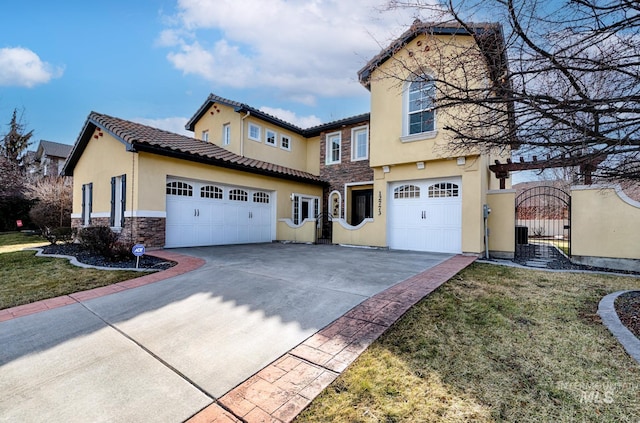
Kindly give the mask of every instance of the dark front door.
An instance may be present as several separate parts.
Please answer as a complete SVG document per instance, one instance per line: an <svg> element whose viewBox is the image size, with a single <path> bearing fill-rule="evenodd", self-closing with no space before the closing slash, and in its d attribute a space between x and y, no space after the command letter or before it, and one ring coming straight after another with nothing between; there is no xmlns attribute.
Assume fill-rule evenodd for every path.
<svg viewBox="0 0 640 423"><path fill-rule="evenodd" d="M351 224L355 226L362 222L365 218L369 218L373 217L372 213L373 207L373 190L371 189L364 190L352 191L352 201Z"/></svg>

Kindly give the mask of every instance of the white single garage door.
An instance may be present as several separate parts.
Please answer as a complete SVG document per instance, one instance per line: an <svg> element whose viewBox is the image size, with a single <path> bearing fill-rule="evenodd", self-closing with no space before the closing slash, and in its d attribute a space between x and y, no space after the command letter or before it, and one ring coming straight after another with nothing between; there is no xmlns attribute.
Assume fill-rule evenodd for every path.
<svg viewBox="0 0 640 423"><path fill-rule="evenodd" d="M199 182L169 179L166 186L166 247L179 247L271 242L275 235L274 219L272 218L275 199L272 192L225 185L212 182Z"/></svg>
<svg viewBox="0 0 640 423"><path fill-rule="evenodd" d="M393 249L436 252L461 253L462 201L461 178L451 178L446 179L411 181L394 183L390 185L389 200L389 214L388 233L389 247Z"/></svg>

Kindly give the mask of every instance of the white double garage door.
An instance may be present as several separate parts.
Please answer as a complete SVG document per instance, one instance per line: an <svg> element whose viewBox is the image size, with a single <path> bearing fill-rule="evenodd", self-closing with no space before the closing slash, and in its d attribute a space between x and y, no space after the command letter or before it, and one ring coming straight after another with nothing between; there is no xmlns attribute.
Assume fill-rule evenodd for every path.
<svg viewBox="0 0 640 423"><path fill-rule="evenodd" d="M462 191L461 178L449 178L445 179L396 182L389 186L389 200L388 241L390 248L394 249L435 252L458 253L462 251L461 243L462 227Z"/></svg>
<svg viewBox="0 0 640 423"><path fill-rule="evenodd" d="M271 242L275 237L274 215L275 193L267 191L236 186L231 186L218 183L176 179L168 179L166 187L166 224L165 247L180 247Z"/></svg>

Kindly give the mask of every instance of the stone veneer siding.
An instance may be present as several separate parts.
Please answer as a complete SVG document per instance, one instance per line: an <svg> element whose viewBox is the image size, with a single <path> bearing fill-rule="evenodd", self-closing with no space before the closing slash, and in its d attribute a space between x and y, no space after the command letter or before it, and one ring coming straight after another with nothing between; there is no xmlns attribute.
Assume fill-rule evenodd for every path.
<svg viewBox="0 0 640 423"><path fill-rule="evenodd" d="M323 222L324 233L330 233L330 225L326 213L330 211L329 198L329 194L334 191L340 192L342 200L341 209L342 216L335 216L344 218L348 221L350 216L345 216L347 199L344 198L345 184L350 183L373 181L374 173L370 166L369 160L351 161L352 146L351 141L352 128L369 125L368 120L354 124L348 125L321 133L320 146L320 177L329 182L329 187L324 189L323 198L323 210L325 214L325 218ZM326 135L331 134L336 132L341 132L341 162L337 164L326 165Z"/></svg>
<svg viewBox="0 0 640 423"><path fill-rule="evenodd" d="M136 217L134 218L125 218L125 224L120 233L119 240L126 243L134 244L139 243L145 245L146 248L162 248L165 243L166 218L144 217ZM109 226L110 218L100 217L91 219L91 226ZM82 219L74 218L71 224L73 228L80 228Z"/></svg>

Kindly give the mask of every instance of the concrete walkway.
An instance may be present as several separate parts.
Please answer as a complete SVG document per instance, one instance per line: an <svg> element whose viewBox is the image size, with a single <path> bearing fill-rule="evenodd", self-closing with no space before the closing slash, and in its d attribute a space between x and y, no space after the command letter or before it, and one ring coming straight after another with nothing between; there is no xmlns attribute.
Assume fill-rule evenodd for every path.
<svg viewBox="0 0 640 423"><path fill-rule="evenodd" d="M38 312L23 308L21 318L15 310L3 313L5 320L0 326L0 421L96 422L101 421L183 421L192 417L194 421L262 421L268 414L270 421L289 421L410 306L474 260L469 257L320 246L271 244L263 245L216 247L167 252L187 253L202 265L196 270L158 282L125 288L109 295L70 296L74 303Z"/></svg>

